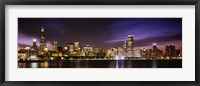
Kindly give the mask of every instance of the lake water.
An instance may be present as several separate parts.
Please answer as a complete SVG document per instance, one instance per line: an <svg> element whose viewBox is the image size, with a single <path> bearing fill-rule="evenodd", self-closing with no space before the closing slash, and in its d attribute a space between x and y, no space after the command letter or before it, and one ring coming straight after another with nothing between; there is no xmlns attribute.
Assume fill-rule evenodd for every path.
<svg viewBox="0 0 200 86"><path fill-rule="evenodd" d="M18 68L182 68L182 60L67 60L63 61L49 61L31 62L19 62L18 64Z"/></svg>

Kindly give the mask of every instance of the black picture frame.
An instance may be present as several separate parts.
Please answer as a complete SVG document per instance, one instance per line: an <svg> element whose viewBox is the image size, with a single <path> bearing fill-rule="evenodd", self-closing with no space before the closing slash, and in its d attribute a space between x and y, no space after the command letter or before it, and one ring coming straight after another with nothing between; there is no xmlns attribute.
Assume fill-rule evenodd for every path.
<svg viewBox="0 0 200 86"><path fill-rule="evenodd" d="M53 85L58 86L64 85L62 86L78 86L80 85L91 86L95 85L100 86L127 86L199 86L199 61L200 63L199 55L198 51L199 51L199 39L200 19L200 0L1 0L0 3L0 30L0 56L1 54L0 61L0 84L3 86L28 86L32 85L43 86ZM195 81L52 81L5 81L5 54L5 44L6 46L5 39L5 15L5 6L8 5L195 5ZM186 78L188 77L183 77Z"/></svg>

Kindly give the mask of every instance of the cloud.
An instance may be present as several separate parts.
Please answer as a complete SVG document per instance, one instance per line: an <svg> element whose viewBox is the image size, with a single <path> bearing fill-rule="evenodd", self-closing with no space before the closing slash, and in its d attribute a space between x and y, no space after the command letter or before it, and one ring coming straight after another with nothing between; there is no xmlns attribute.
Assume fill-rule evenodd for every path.
<svg viewBox="0 0 200 86"><path fill-rule="evenodd" d="M22 33L19 33L18 36L18 44L25 45L32 45L33 38L34 40L35 38L38 42L39 39L35 37L28 36Z"/></svg>
<svg viewBox="0 0 200 86"><path fill-rule="evenodd" d="M18 47L21 48L28 46L31 47L33 42L33 39L36 39L37 42L36 43L39 48L40 40L40 39L36 37L29 36L25 34L21 33L19 33L18 36ZM47 47L50 48L52 46L50 41L47 41Z"/></svg>

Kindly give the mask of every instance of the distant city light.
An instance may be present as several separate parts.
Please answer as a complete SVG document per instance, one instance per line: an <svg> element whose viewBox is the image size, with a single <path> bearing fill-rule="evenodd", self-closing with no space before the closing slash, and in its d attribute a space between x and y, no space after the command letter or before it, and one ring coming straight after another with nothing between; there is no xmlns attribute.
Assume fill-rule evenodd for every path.
<svg viewBox="0 0 200 86"><path fill-rule="evenodd" d="M33 39L33 42L36 42L36 39Z"/></svg>
<svg viewBox="0 0 200 86"><path fill-rule="evenodd" d="M125 60L125 56L117 56L116 54L115 59L116 60Z"/></svg>
<svg viewBox="0 0 200 86"><path fill-rule="evenodd" d="M48 51L48 48L43 49L46 51Z"/></svg>
<svg viewBox="0 0 200 86"><path fill-rule="evenodd" d="M42 26L41 32L44 32L44 28Z"/></svg>
<svg viewBox="0 0 200 86"><path fill-rule="evenodd" d="M30 58L32 60L36 59L36 56L35 55L31 55Z"/></svg>
<svg viewBox="0 0 200 86"><path fill-rule="evenodd" d="M120 58L117 56L115 56L115 60L119 60Z"/></svg>
<svg viewBox="0 0 200 86"><path fill-rule="evenodd" d="M128 37L133 37L133 35L128 35Z"/></svg>
<svg viewBox="0 0 200 86"><path fill-rule="evenodd" d="M125 56L121 56L121 60L125 60Z"/></svg>
<svg viewBox="0 0 200 86"><path fill-rule="evenodd" d="M29 47L24 48L27 50L31 48Z"/></svg>
<svg viewBox="0 0 200 86"><path fill-rule="evenodd" d="M31 68L38 68L38 63L32 62L34 63L30 63Z"/></svg>
<svg viewBox="0 0 200 86"><path fill-rule="evenodd" d="M65 50L67 50L67 47L64 47Z"/></svg>

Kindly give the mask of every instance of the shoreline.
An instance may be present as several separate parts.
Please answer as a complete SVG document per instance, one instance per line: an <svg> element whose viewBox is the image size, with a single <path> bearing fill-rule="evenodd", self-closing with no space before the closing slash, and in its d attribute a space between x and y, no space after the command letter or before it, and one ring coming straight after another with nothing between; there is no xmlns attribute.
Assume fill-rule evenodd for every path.
<svg viewBox="0 0 200 86"><path fill-rule="evenodd" d="M164 60L166 59L158 60L160 59L154 60L107 60L103 59L93 60L84 60L80 59L82 60L26 60L22 61L24 60L19 60L18 63L29 62L39 62L52 61L172 61L177 60L181 60L183 59L178 59Z"/></svg>

